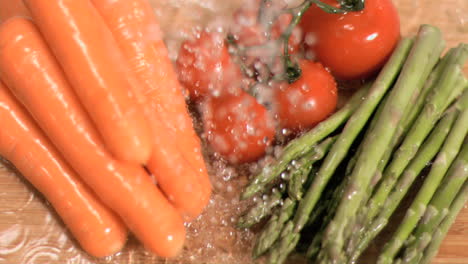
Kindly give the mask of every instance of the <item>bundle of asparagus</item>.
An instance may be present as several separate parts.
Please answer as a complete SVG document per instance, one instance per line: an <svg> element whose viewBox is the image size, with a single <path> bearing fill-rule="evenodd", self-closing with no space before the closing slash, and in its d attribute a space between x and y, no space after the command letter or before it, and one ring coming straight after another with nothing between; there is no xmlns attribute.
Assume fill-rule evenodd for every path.
<svg viewBox="0 0 468 264"><path fill-rule="evenodd" d="M245 229L269 218L258 236L253 254L254 258L268 254L268 263L283 263L291 252L297 251L316 263L355 263L361 254L386 225L415 181L427 165L434 160L422 185L394 234L382 250L378 259L378 263L427 263L435 253L441 241L467 197L468 157L468 82L461 70L468 56L468 44L461 44L440 58L445 45L440 31L431 25L422 25L415 38L403 38L376 79L356 92L343 108L311 130L288 144L277 161L264 168L250 183L242 194L242 200L259 194L264 197L242 216L238 224Z"/></svg>

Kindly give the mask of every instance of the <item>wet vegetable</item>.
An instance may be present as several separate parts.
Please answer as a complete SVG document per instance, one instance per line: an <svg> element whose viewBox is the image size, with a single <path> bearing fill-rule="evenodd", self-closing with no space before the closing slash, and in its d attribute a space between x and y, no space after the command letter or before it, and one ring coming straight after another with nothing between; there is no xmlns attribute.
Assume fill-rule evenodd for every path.
<svg viewBox="0 0 468 264"><path fill-rule="evenodd" d="M353 97L345 108L354 103L360 104L352 108L343 128L325 129L334 120L338 120L342 113L338 112L302 136L290 142L276 162L263 169L261 173L254 177L244 191L241 198L247 198L259 193L268 193L269 186L277 187L272 181L286 172L290 175L287 181L279 181L289 189L297 189L300 184L291 176L302 171L301 165L317 141L338 134L329 151L319 163L319 169L313 176L309 176L310 182L302 181L307 190L304 196L288 192L283 194L284 201L289 203L276 208L267 224L260 234L254 249L254 256L268 254L268 263L283 263L290 252L303 253L303 247L308 248L305 256L318 263L355 263L372 240L385 226L416 178L430 161L437 156L431 170L406 217L381 253L380 263L406 262L415 263L424 257L422 252L428 244L428 233L434 231L447 213L439 214L458 196L463 199L462 187L466 180L460 174L465 165L463 149L456 161L456 169L448 169L460 150L461 144L466 144L467 133L464 115L466 111L467 81L460 71L467 58L465 43L451 50L439 61L444 45L441 32L437 28L427 25L422 25L414 41L410 38L403 38L369 89L359 90L366 99L360 103ZM400 248L406 253L406 257L399 259ZM403 243L413 233L416 239ZM424 213L428 216L421 220ZM426 205L431 204L426 211Z"/></svg>
<svg viewBox="0 0 468 264"><path fill-rule="evenodd" d="M272 144L275 134L274 120L270 114L264 106L257 102L257 100L246 92L241 91L239 94L229 94L218 97L209 98L204 104L203 117L204 128L207 140L214 151L232 163L240 163L254 161L261 157L265 152L267 147Z"/></svg>
<svg viewBox="0 0 468 264"><path fill-rule="evenodd" d="M218 96L223 93L239 89L239 82L241 75L239 68L232 61L227 48L223 34L202 31L196 38L187 40L182 43L176 63L176 67L180 82L188 91L191 99L195 100L206 97L213 96Z"/></svg>
<svg viewBox="0 0 468 264"><path fill-rule="evenodd" d="M400 32L399 17L396 8L391 0L366 0L364 10L357 12L349 12L341 14L331 14L325 12L313 4L304 14L300 24L304 32L305 43L310 56L322 63L332 71L334 75L341 79L354 79L368 77L380 69L388 58L396 45L400 37ZM325 0L322 2L332 5L336 5L336 0Z"/></svg>
<svg viewBox="0 0 468 264"><path fill-rule="evenodd" d="M284 82L279 84L274 94L275 109L278 116L281 127L297 131L313 127L325 119L335 111L338 97L337 85L332 75L320 64L303 60L299 62L302 72L301 77L291 84Z"/></svg>

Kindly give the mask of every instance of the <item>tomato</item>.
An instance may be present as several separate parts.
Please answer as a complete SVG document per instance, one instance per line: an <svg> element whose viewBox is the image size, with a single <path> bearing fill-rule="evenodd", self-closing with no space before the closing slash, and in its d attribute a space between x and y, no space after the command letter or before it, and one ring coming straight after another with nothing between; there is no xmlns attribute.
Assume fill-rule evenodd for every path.
<svg viewBox="0 0 468 264"><path fill-rule="evenodd" d="M208 142L214 151L230 162L235 164L254 161L261 157L265 152L267 147L272 144L275 134L275 129L274 120L265 107L257 102L255 98L244 91L236 95L229 94L223 96L210 98L205 102L205 106L202 112L205 134Z"/></svg>
<svg viewBox="0 0 468 264"><path fill-rule="evenodd" d="M225 43L225 39L224 35L217 33L210 33L203 31L195 40L188 40L182 43L176 63L176 68L180 82L188 91L191 98L196 100L211 94L216 95L223 91L227 91L232 89L236 90L239 86L238 83L241 79L242 74L238 66L231 59Z"/></svg>
<svg viewBox="0 0 468 264"><path fill-rule="evenodd" d="M382 67L396 45L400 37L400 25L398 13L394 5L391 0L366 0L364 10L357 12L350 12L342 14L330 14L323 11L314 5L309 8L304 15L300 24L304 32L306 49L314 55L318 61L322 62L324 66L328 67L337 78L348 80L368 77ZM336 6L337 4L335 0L323 0L323 2Z"/></svg>
<svg viewBox="0 0 468 264"><path fill-rule="evenodd" d="M302 72L301 77L296 81L291 84L286 83L282 83L277 86L274 95L275 110L280 123L281 127L297 131L312 127L326 118L336 109L338 95L336 82L330 72L320 64L305 60L299 62Z"/></svg>

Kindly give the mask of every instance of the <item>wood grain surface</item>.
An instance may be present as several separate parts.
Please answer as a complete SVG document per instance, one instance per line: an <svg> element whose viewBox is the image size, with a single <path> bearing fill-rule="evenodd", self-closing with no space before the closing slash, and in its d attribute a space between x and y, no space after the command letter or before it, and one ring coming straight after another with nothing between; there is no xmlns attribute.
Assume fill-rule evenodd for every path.
<svg viewBox="0 0 468 264"><path fill-rule="evenodd" d="M129 263L174 263L170 261L161 260L144 252L138 243L131 239L127 248L123 253L116 257L103 260L97 260L90 258L78 249L75 243L61 223L40 195L27 183L4 162L0 162L0 264L57 263L79 264L100 263ZM459 42L468 42L468 0L394 0L401 14L403 35L414 33L421 23L433 24L441 28L447 41L447 47L452 47ZM191 24L176 21L179 17L188 18L184 15L180 15L179 12L187 12L183 5L195 7L204 12L211 18L215 18L216 11L227 13L240 4L233 4L228 8L222 7L214 8L218 0L173 0L161 1L153 0L155 9L165 30L168 42L174 41L179 35L174 34L175 26L191 27L210 22L196 17L190 17ZM466 206L452 227L442 246L434 264L468 264L468 210ZM201 263L193 261L194 250L211 245L206 239L200 247L191 246L202 240L196 237L186 249L184 256L178 259L177 263ZM223 263L245 263L249 253L247 251L238 253L230 251L229 247L222 250L223 256L228 256ZM202 263L220 263L222 259L215 257L221 254L218 248L204 257ZM240 233L234 238L241 242L231 242L241 244L253 237L240 237ZM468 64L463 71L468 77ZM216 235L207 239L217 240ZM226 229L226 233L233 232ZM221 234L224 229L219 229Z"/></svg>

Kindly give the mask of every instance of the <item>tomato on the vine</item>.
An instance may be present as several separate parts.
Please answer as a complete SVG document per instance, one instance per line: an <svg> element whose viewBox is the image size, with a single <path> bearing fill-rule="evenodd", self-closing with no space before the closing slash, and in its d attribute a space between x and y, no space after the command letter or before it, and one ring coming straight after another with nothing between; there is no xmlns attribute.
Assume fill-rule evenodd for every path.
<svg viewBox="0 0 468 264"><path fill-rule="evenodd" d="M264 106L257 102L256 98L243 91L235 95L231 94L209 98L205 103L203 112L202 113L206 138L213 150L231 163L239 163L255 161L265 153L268 146L272 144L275 134L275 127L273 118Z"/></svg>
<svg viewBox="0 0 468 264"><path fill-rule="evenodd" d="M225 42L225 35L218 33L210 33L203 31L195 39L186 41L182 43L176 63L176 68L180 82L189 92L191 99L199 99L210 94L216 95L223 91L232 89L236 89L241 85L237 85L241 79L242 74L237 64L232 61Z"/></svg>
<svg viewBox="0 0 468 264"><path fill-rule="evenodd" d="M301 67L302 73L298 80L290 84L285 82L281 83L277 86L274 94L275 110L280 123L281 127L297 131L302 129L311 128L332 114L336 108L338 96L337 87L335 80L331 73L320 64L305 60L301 60L299 66Z"/></svg>
<svg viewBox="0 0 468 264"><path fill-rule="evenodd" d="M324 66L328 67L337 78L348 80L368 77L382 67L396 45L400 37L400 25L398 13L394 5L391 0L365 0L365 7L362 11L339 14L334 14L326 13L313 4L305 13L300 24L304 32L304 40L307 50L311 52L318 61L322 62ZM324 2L331 5L337 6L337 1L333 0L321 0Z"/></svg>

